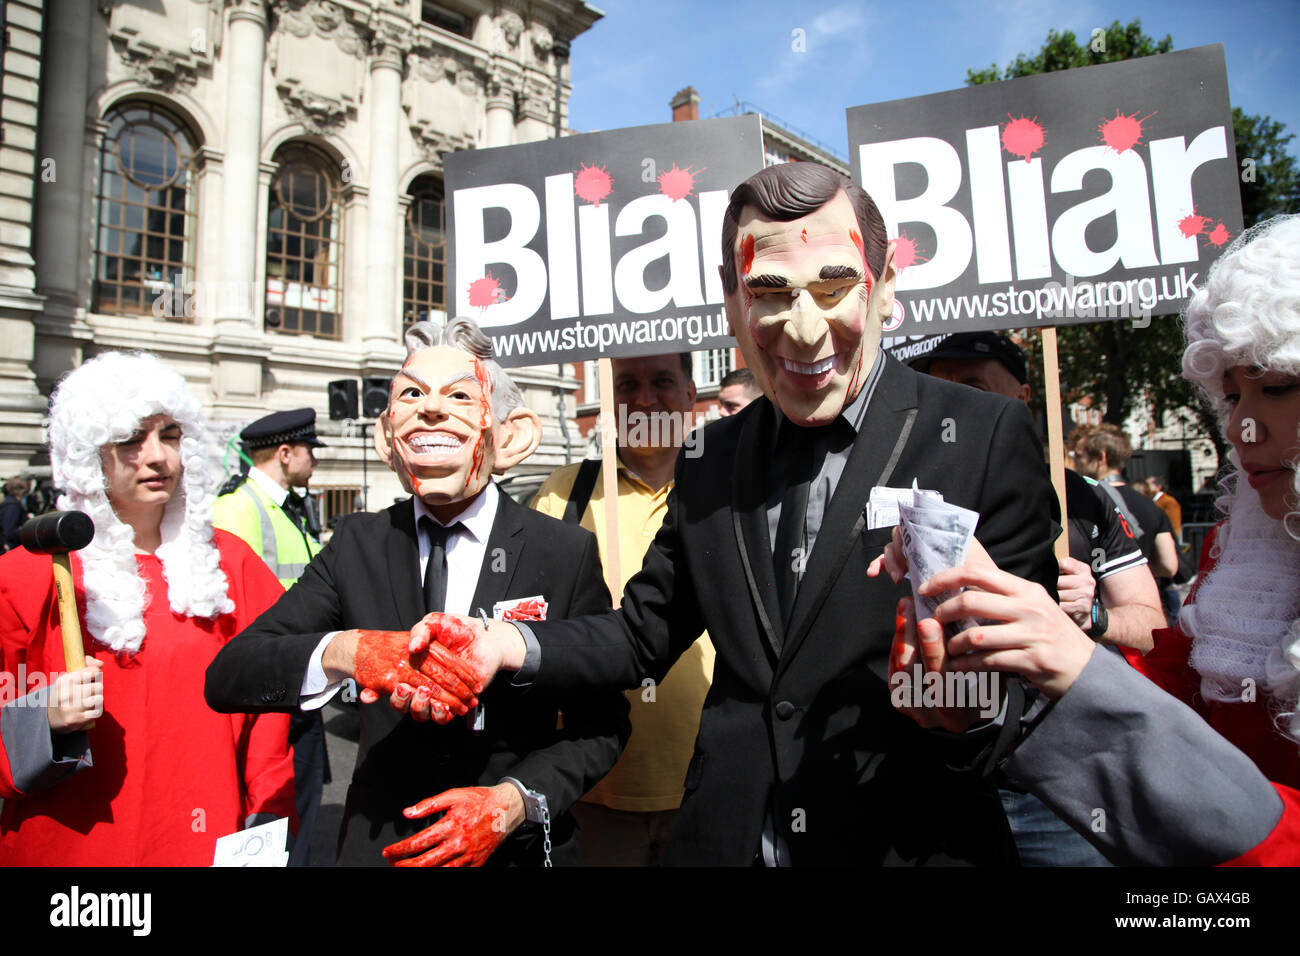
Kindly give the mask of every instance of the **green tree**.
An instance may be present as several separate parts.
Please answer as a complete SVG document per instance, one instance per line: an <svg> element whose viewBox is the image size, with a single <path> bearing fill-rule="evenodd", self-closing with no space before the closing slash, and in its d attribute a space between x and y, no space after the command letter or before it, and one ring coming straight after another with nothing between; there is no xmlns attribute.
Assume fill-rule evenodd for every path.
<svg viewBox="0 0 1300 956"><path fill-rule="evenodd" d="M1062 326L1058 333L1062 388L1065 395L1088 396L1105 409L1105 420L1121 425L1133 408L1135 398L1145 394L1159 423L1169 412L1185 407L1193 410L1204 434L1212 440L1222 461L1227 447L1217 429L1212 411L1202 405L1194 389L1181 378L1182 335L1177 316L1152 316L1148 325L1122 320ZM1282 213L1300 211L1300 171L1285 147L1294 138L1279 121L1245 114L1234 106L1233 125L1238 161L1243 163L1239 183L1245 226ZM1117 20L1080 42L1072 31L1050 31L1042 48L1033 56L1021 53L1001 71L996 65L966 72L968 86L1173 51L1172 36L1156 40L1144 33L1137 19L1124 26ZM1036 355L1039 337L1028 330L1020 335Z"/></svg>

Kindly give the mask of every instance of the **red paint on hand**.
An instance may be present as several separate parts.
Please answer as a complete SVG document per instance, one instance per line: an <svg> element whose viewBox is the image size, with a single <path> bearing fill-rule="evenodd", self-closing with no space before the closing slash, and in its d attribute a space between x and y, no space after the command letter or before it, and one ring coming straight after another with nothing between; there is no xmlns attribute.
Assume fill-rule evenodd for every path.
<svg viewBox="0 0 1300 956"><path fill-rule="evenodd" d="M612 193L613 180L604 167L598 166L590 167L582 164L581 170L575 172L574 191L578 197L592 203L597 209L602 201Z"/></svg>
<svg viewBox="0 0 1300 956"><path fill-rule="evenodd" d="M1031 159L1034 153L1042 149L1045 144L1045 128L1037 122L1037 117L1030 119L1026 117L1012 118L1008 115L1009 122L1003 126L1001 134L1001 143L1004 150L1027 161Z"/></svg>
<svg viewBox="0 0 1300 956"><path fill-rule="evenodd" d="M475 701L474 686L478 681L475 669L471 663L444 649L432 647L427 651L410 656L408 649L410 637L408 632L361 630L353 662L353 675L360 687L372 690L381 695L392 695L401 684L430 693L431 699L459 714L465 713ZM458 622L452 621L458 627L464 627Z"/></svg>
<svg viewBox="0 0 1300 956"><path fill-rule="evenodd" d="M402 814L409 819L420 819L442 811L440 819L431 826L408 838L385 848L382 855L395 866L482 866L513 829L508 823L509 806L505 798L492 789L480 787L452 789L405 809Z"/></svg>
<svg viewBox="0 0 1300 956"><path fill-rule="evenodd" d="M660 174L657 178L660 188L660 192L675 202L691 194L695 186L695 176L705 170L693 171L688 167L682 170L674 163L671 169Z"/></svg>
<svg viewBox="0 0 1300 956"><path fill-rule="evenodd" d="M1139 119L1137 111L1132 116L1123 114L1117 109L1115 117L1103 122L1099 127L1102 142L1108 147L1121 154L1137 145L1143 134L1142 124L1156 114L1154 113Z"/></svg>

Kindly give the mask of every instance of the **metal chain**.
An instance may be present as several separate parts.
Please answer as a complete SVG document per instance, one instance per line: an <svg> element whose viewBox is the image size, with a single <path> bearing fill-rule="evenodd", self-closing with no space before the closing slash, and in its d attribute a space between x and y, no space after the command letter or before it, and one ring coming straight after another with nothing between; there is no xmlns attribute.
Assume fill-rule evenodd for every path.
<svg viewBox="0 0 1300 956"><path fill-rule="evenodd" d="M543 801L541 809L543 830L544 862L544 867L548 868L553 866L551 859L550 818L548 805Z"/></svg>

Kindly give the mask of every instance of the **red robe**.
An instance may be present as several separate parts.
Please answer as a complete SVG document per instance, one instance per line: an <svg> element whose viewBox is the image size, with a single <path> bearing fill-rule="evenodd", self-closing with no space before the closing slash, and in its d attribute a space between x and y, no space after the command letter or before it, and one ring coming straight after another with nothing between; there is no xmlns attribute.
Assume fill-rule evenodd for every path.
<svg viewBox="0 0 1300 956"><path fill-rule="evenodd" d="M294 783L287 714L223 715L210 710L203 698L204 673L218 650L285 593L267 566L237 537L217 530L215 539L236 611L210 620L176 615L170 610L161 562L150 554L136 557L150 597L144 616L146 635L138 654L122 658L84 634L86 653L103 661L104 714L88 733L92 765L42 791L24 795L14 787L7 748L21 742L5 740L0 748L0 865L211 865L216 838L241 829L250 813L268 813L294 819ZM33 673L66 672L50 559L17 549L0 557L0 671L13 681L24 664L29 686L15 689L18 697L35 688ZM84 622L85 604L80 561L72 559L78 608Z"/></svg>

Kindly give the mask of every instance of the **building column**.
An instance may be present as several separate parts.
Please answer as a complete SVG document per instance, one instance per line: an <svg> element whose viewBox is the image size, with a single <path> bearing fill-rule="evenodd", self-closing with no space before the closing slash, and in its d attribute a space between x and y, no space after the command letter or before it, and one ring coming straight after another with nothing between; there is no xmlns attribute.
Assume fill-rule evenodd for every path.
<svg viewBox="0 0 1300 956"><path fill-rule="evenodd" d="M489 77L486 105L486 116L485 147L514 145L515 104L514 85L509 77L495 69Z"/></svg>
<svg viewBox="0 0 1300 956"><path fill-rule="evenodd" d="M376 25L370 63L370 170L367 250L369 303L364 313L363 344L371 348L379 342L392 343L400 340L401 321L396 296L398 267L398 146L401 117L401 85L406 39L402 24L385 20Z"/></svg>
<svg viewBox="0 0 1300 956"><path fill-rule="evenodd" d="M267 20L263 3L248 3L230 11L223 57L227 59L227 102L223 166L222 251L221 280L232 294L215 297L223 304L215 317L219 333L255 332L254 311L248 307L257 294L253 287L256 271L255 242L249 241L265 228L258 220L258 211L263 81Z"/></svg>
<svg viewBox="0 0 1300 956"><path fill-rule="evenodd" d="M40 223L36 236L36 279L38 291L46 297L46 313L71 319L79 303L77 269L80 252L79 222L92 205L83 194L86 131L85 116L88 98L88 75L92 4L70 4L44 22L42 111L39 135L41 167L36 170L36 220Z"/></svg>
<svg viewBox="0 0 1300 956"><path fill-rule="evenodd" d="M91 13L89 6L72 18L71 32L48 37L42 50L42 33L53 28L40 0L12 0L5 8L7 41L0 70L0 83L3 87L3 147L0 151L0 473L7 477L24 470L42 445L41 422L46 404L38 391L34 369L37 353L35 328L45 302L37 292L36 264L31 254L36 205L31 199L66 198L66 194L79 188L79 182L37 150L39 103L43 93L41 80L51 63L41 58L62 43L79 45L62 51L73 82L79 78L83 91L86 81L86 24ZM73 119L79 121L84 115L84 101L77 105ZM56 84L59 76L46 74L46 87ZM67 261L74 259L70 246L62 251ZM79 40L76 23L84 20ZM69 212L75 218L78 208L74 203Z"/></svg>

